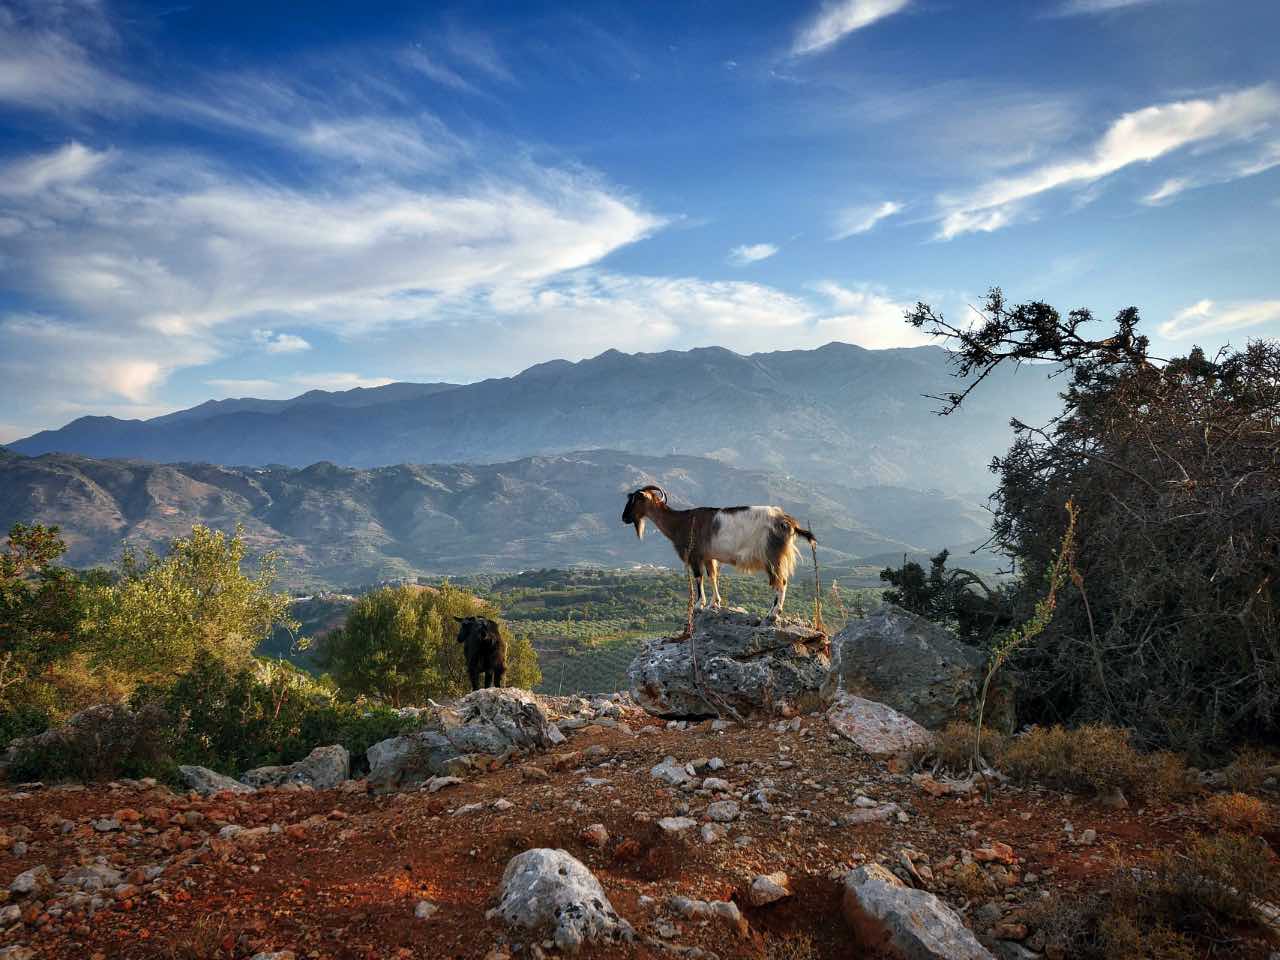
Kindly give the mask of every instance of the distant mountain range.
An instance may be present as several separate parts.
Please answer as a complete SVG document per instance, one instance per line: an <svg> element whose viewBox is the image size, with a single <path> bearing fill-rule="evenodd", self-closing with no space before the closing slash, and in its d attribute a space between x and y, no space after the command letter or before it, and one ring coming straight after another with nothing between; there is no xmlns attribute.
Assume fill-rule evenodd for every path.
<svg viewBox="0 0 1280 960"><path fill-rule="evenodd" d="M966 499L882 485L862 486L799 480L781 474L741 470L714 459L679 456L649 457L603 449L484 465L402 465L360 470L323 462L302 469L233 467L190 463L168 465L57 454L28 457L0 451L0 530L17 521L59 524L69 545L68 561L77 567L114 563L125 540L137 546L159 546L200 522L225 530L242 523L252 551L278 550L286 562L283 581L294 587L346 586L411 575L575 565L617 567L645 563L677 566L670 544L655 530L641 543L620 519L626 491L656 481L667 489L674 505L779 503L816 531L824 547L825 564L878 555L881 560L909 551L968 546L986 538L989 517Z"/></svg>
<svg viewBox="0 0 1280 960"><path fill-rule="evenodd" d="M155 461L300 466L325 461L359 468L408 463L491 463L598 448L634 451L638 454L707 456L732 466L847 486L892 485L976 495L990 490L989 459L1009 446L1009 416L1040 423L1059 408L1054 385L1037 368L995 374L951 417L935 416L936 403L923 397L955 388L944 351L936 347L872 350L834 342L816 350L739 355L721 347L628 356L613 350L582 362L554 361L534 366L516 376L465 385L400 383L342 392L313 391L285 401L245 399L215 401L146 421L89 416L13 443L10 449L27 455L60 452L103 458L135 457Z"/></svg>

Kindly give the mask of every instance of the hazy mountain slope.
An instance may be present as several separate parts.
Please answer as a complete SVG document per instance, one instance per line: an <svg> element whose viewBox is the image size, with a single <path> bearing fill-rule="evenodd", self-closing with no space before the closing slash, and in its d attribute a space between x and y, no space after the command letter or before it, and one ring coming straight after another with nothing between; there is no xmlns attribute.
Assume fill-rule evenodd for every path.
<svg viewBox="0 0 1280 960"><path fill-rule="evenodd" d="M454 388L457 384L441 383L393 383L378 387L359 387L344 391L312 390L290 399L276 400L245 398L206 401L194 407L153 418L146 422L153 425L197 420L243 412L264 413L276 413L290 408L308 405L327 405L352 408L371 406L384 403L412 401Z"/></svg>
<svg viewBox="0 0 1280 960"><path fill-rule="evenodd" d="M65 451L100 457L139 457L164 462L196 460L230 464L304 464L326 459L352 467L411 462L491 462L591 448L712 456L734 465L853 485L886 484L984 493L991 485L986 467L992 455L1007 449L1011 414L1037 423L1057 409L1055 386L1034 368L998 373L954 416L939 419L926 395L952 388L944 351L934 347L872 351L837 342L816 350L739 355L720 348L628 355L614 351L577 363L558 361L537 365L516 376L423 393L406 384L366 392L368 402L353 407L338 395L268 407L247 400L211 409L209 404L148 422L87 417L10 445L25 454Z"/></svg>
<svg viewBox="0 0 1280 960"><path fill-rule="evenodd" d="M170 465L58 455L0 458L0 525L32 520L61 525L69 545L68 562L82 566L114 562L123 542L155 546L201 522L228 530L241 522L254 551L277 550L288 560L287 582L297 585L344 585L413 574L572 565L623 566L640 563L676 564L670 545L655 531L642 543L619 519L626 492L648 482L662 483L676 504L779 503L815 530L833 562L867 554L968 545L986 536L986 514L966 501L903 489L806 483L775 474L739 470L708 458L644 457L612 451L591 451L490 465L408 465L356 470L322 462L303 469L231 468L206 464Z"/></svg>

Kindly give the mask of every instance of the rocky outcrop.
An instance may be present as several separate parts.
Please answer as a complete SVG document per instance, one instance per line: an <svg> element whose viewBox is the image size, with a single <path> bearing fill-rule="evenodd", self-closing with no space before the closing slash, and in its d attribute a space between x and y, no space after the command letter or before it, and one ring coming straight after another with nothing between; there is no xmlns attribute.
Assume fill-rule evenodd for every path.
<svg viewBox="0 0 1280 960"><path fill-rule="evenodd" d="M954 911L929 892L908 887L891 872L878 864L872 863L851 871L845 878L843 886L843 910L861 948L866 951L900 957L904 960L994 960L991 953L980 944Z"/></svg>
<svg viewBox="0 0 1280 960"><path fill-rule="evenodd" d="M697 611L689 641L658 639L646 642L628 669L628 678L635 701L650 714L674 719L715 716L727 713L726 706L742 717L766 717L792 712L808 712L820 707L819 689L829 667L826 636L796 618L771 624L740 609ZM698 678L694 672L694 656L697 660Z"/></svg>
<svg viewBox="0 0 1280 960"><path fill-rule="evenodd" d="M242 782L254 788L279 787L292 785L307 786L320 790L337 788L350 777L350 755L341 744L315 748L307 757L292 764L260 767L247 771L241 778Z"/></svg>
<svg viewBox="0 0 1280 960"><path fill-rule="evenodd" d="M828 703L843 691L891 706L929 729L938 729L953 720L972 722L986 669L986 661L980 650L962 643L947 629L891 604L885 604L866 617L852 620L832 641L831 668L822 685L822 696ZM1005 673L996 675L985 709L985 723L994 729L1012 733L1015 721L1012 682Z"/></svg>
<svg viewBox="0 0 1280 960"><path fill-rule="evenodd" d="M465 772L473 764L469 758L475 755L499 756L517 751L544 750L565 740L538 698L527 691L514 688L491 688L473 692L451 706L433 706L419 712L418 719L424 726L420 731L375 743L367 751L370 773L367 781L377 790L387 790L422 782L434 776L452 776Z"/></svg>
<svg viewBox="0 0 1280 960"><path fill-rule="evenodd" d="M507 865L498 889L499 903L489 914L512 926L533 931L549 931L556 946L565 953L575 954L588 942L632 940L635 935L629 923L618 916L595 876L579 861L562 849L535 848L516 855Z"/></svg>
<svg viewBox="0 0 1280 960"><path fill-rule="evenodd" d="M244 793L252 793L256 791L253 787L205 767L196 765L179 765L178 770L188 788L203 796L211 796L221 792Z"/></svg>
<svg viewBox="0 0 1280 960"><path fill-rule="evenodd" d="M828 722L837 733L850 740L872 757L883 758L904 754L928 747L933 741L933 735L910 718L883 704L841 692L827 712Z"/></svg>
<svg viewBox="0 0 1280 960"><path fill-rule="evenodd" d="M68 771L85 780L108 778L122 765L144 768L158 766L165 758L165 735L169 722L167 713L157 705L146 705L136 710L123 703L104 703L87 708L75 714L64 724L49 729L33 737L16 739L11 742L0 759L0 773L5 773L25 756L36 755L52 758L51 765Z"/></svg>

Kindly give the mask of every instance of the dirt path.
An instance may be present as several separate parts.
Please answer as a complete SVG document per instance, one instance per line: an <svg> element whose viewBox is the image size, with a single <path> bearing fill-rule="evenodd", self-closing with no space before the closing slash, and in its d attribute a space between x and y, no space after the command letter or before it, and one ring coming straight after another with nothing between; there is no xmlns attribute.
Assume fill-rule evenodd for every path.
<svg viewBox="0 0 1280 960"><path fill-rule="evenodd" d="M433 794L419 790L377 797L361 792L265 792L250 796L200 800L141 783L0 793L0 832L11 841L0 855L0 879L6 889L18 873L44 863L56 878L99 857L120 873L125 888L100 890L102 909L62 909L60 917L26 899L13 899L22 916L0 935L0 947L25 943L40 958L75 960L236 960L274 949L317 960L387 960L391 958L482 958L501 942L529 944L530 939L485 920L504 866L513 855L536 845L565 848L594 871L616 908L645 938L666 934L679 949L700 948L724 958L850 958L860 956L840 915L838 874L869 858L902 867L904 849L925 878L922 882L982 927L1046 891L1084 889L1101 884L1117 863L1140 862L1152 849L1206 827L1191 807L1111 811L1059 795L1000 786L990 796L938 797L830 735L822 718L806 718L800 730L781 732L759 724L712 732L709 724L637 735L598 726L579 731L566 749L521 761ZM706 774L728 781L742 808L723 839L705 843L698 828L667 836L655 821L682 813L699 820L714 796L667 786L649 773L668 754L683 762L719 757L724 766ZM720 920L685 920L667 907L672 895L738 901L751 927L741 939ZM742 892L754 875L782 870L791 878L794 896L767 907L750 908ZM640 944L585 949L586 957L675 957L672 949ZM904 817L842 826L871 803L898 803ZM982 861L994 840L1010 846L1014 862ZM595 847L581 837L583 827L603 823L610 839ZM1093 845L1071 844L1065 823L1097 833ZM413 908L422 899L440 906L430 920L416 920ZM964 864L979 850L976 869Z"/></svg>

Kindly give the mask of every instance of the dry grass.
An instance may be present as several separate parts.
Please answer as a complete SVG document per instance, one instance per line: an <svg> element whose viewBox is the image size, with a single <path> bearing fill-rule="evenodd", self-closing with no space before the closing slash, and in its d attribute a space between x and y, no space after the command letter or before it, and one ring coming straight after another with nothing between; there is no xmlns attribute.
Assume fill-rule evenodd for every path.
<svg viewBox="0 0 1280 960"><path fill-rule="evenodd" d="M1232 762L1222 771L1225 784L1234 791L1244 793L1257 793L1262 787L1269 774L1269 768L1276 763L1276 759L1264 751L1253 748L1246 748L1236 753Z"/></svg>
<svg viewBox="0 0 1280 960"><path fill-rule="evenodd" d="M766 940L764 948L766 960L816 960L819 956L818 950L812 938L807 934L796 932L770 937Z"/></svg>
<svg viewBox="0 0 1280 960"><path fill-rule="evenodd" d="M168 960L215 960L226 955L228 939L234 940L227 918L223 914L211 913L200 918L187 933L178 936L168 947Z"/></svg>
<svg viewBox="0 0 1280 960"><path fill-rule="evenodd" d="M1081 960L1187 960L1200 956L1227 931L1248 927L1262 932L1255 903L1280 894L1280 873L1267 846L1258 840L1232 833L1211 837L1194 837L1182 849L1162 851L1146 868L1118 870L1110 891L1101 891L1085 897L1057 895L1032 906L1027 912L1027 922L1043 935L1050 952Z"/></svg>
<svg viewBox="0 0 1280 960"><path fill-rule="evenodd" d="M1204 810L1210 821L1221 829L1232 832L1257 835L1268 829L1273 820L1273 812L1269 803L1241 792L1228 793L1211 796L1205 803Z"/></svg>
<svg viewBox="0 0 1280 960"><path fill-rule="evenodd" d="M913 756L915 764L920 767L936 767L957 776L965 776L969 771L973 753L975 730L973 724L954 721L936 733L931 747L916 750ZM981 752L984 759L993 766L997 765L1007 743L1006 736L987 727L982 733Z"/></svg>
<svg viewBox="0 0 1280 960"><path fill-rule="evenodd" d="M1057 726L1047 728L1035 727L1008 742L999 758L999 766L1016 779L1038 782L1046 786L1078 793L1100 795L1120 790L1130 797L1148 800L1166 799L1184 794L1190 790L1185 764L1178 756L1167 752L1143 754L1133 748L1127 730L1101 725L1087 725L1074 729Z"/></svg>

